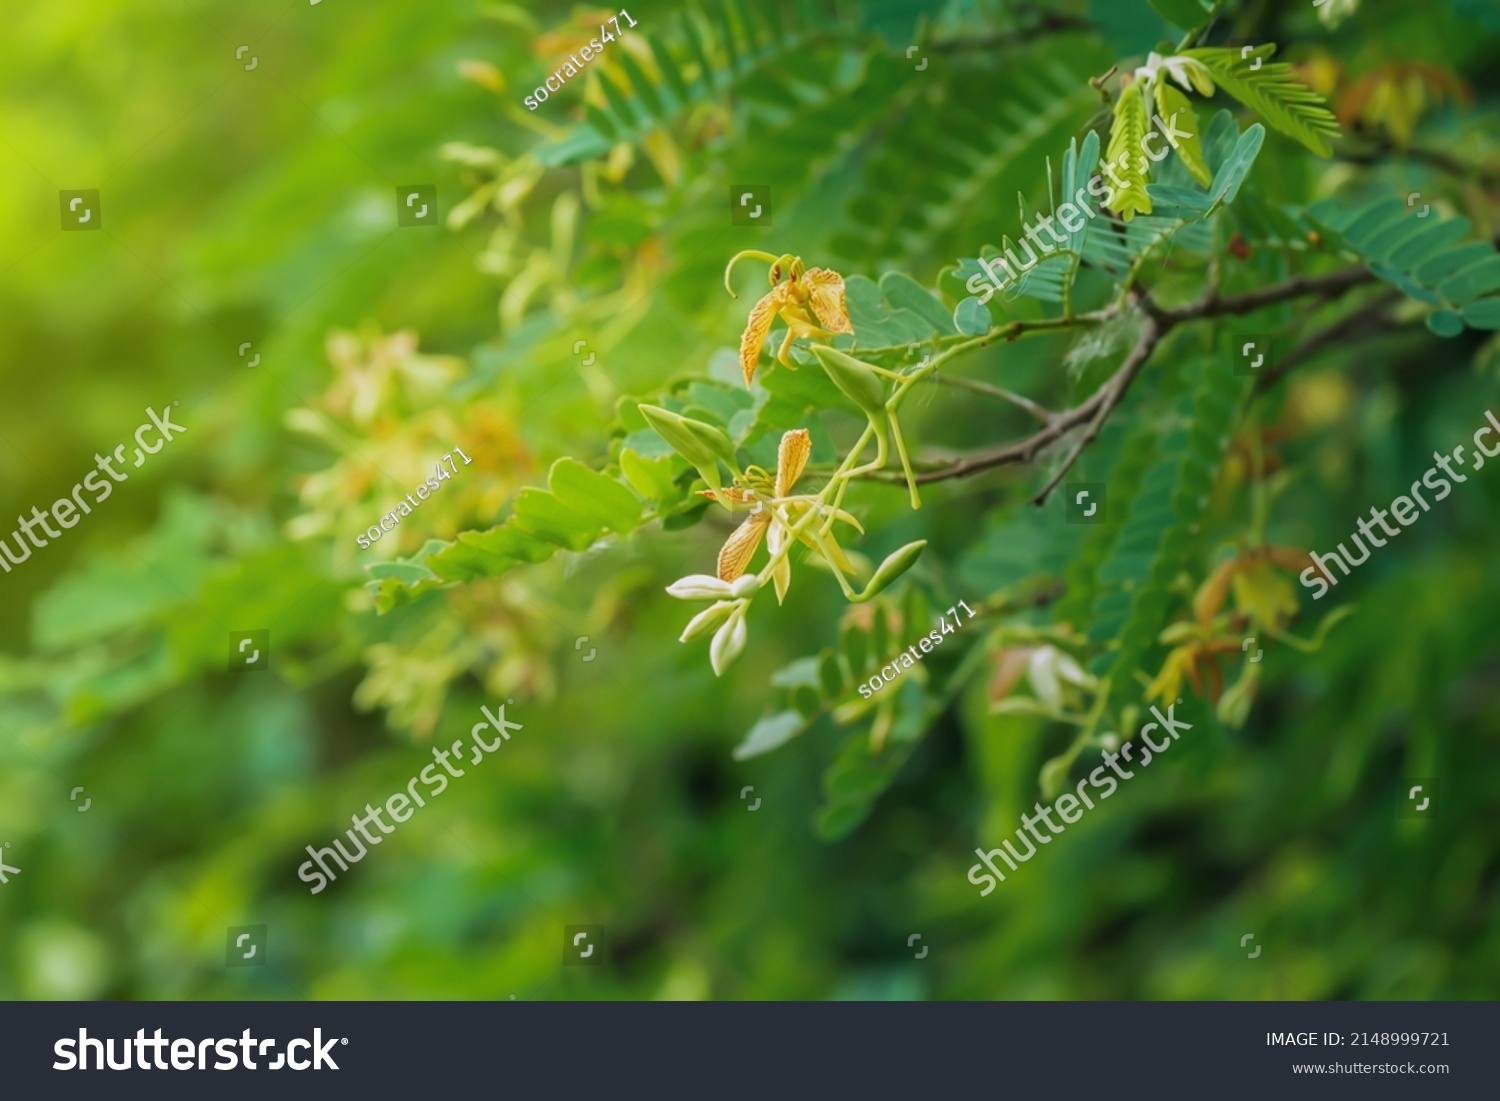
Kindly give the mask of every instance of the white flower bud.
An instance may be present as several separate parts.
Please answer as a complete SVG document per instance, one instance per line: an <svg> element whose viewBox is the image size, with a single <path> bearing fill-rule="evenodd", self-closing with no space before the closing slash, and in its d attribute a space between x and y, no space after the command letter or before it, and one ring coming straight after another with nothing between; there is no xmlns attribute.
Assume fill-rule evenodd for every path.
<svg viewBox="0 0 1500 1101"><path fill-rule="evenodd" d="M688 624L680 636L679 642L686 642L700 635L719 623L736 605L732 602L722 601L716 603L693 618Z"/></svg>
<svg viewBox="0 0 1500 1101"><path fill-rule="evenodd" d="M716 676L721 676L725 669L736 660L744 648L747 640L747 629L743 606L738 606L728 620L721 626L711 642L710 651L710 661Z"/></svg>
<svg viewBox="0 0 1500 1101"><path fill-rule="evenodd" d="M736 580L731 587L731 594L737 599L753 595L761 585L758 576L747 573Z"/></svg>
<svg viewBox="0 0 1500 1101"><path fill-rule="evenodd" d="M693 574L678 580L666 589L667 593L679 599L690 600L720 600L730 597L732 593L731 586L713 575Z"/></svg>

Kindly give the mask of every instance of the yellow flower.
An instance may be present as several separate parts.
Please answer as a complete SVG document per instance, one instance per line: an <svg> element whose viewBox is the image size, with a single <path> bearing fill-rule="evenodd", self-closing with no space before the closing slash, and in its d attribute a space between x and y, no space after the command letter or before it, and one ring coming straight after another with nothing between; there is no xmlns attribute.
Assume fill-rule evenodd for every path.
<svg viewBox="0 0 1500 1101"><path fill-rule="evenodd" d="M791 527L808 508L813 507L813 498L790 494L805 468L811 451L810 437L805 429L786 431L779 445L777 470L774 477L755 466L746 471L745 485L729 487L721 491L723 498L735 505L753 506L754 510L730 536L718 554L717 575L721 581L732 583L742 576L764 537L773 560L779 555L792 535ZM853 572L853 566L832 535L802 529L795 537L847 572ZM783 555L773 569L772 575L779 603L783 601L790 582L790 559ZM858 521L841 510L835 515L859 528ZM705 496L714 497L713 492L704 491Z"/></svg>
<svg viewBox="0 0 1500 1101"><path fill-rule="evenodd" d="M747 388L753 379L761 351L775 317L780 317L787 326L787 333L777 354L778 363L794 370L787 357L792 341L799 337L826 338L835 333L853 333L845 299L845 287L842 275L830 269L805 269L801 258L790 254L775 257L757 250L746 250L733 257L726 268L725 285L728 290L730 271L740 259L748 256L771 261L769 277L772 290L760 299L750 313L740 344L740 360Z"/></svg>

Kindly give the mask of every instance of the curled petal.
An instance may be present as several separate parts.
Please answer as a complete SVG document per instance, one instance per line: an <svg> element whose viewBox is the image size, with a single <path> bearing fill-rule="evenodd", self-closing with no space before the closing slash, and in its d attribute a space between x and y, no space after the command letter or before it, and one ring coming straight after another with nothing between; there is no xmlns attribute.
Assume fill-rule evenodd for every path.
<svg viewBox="0 0 1500 1101"><path fill-rule="evenodd" d="M772 575L779 604L783 602L790 583L790 560L787 556L779 562L773 571ZM775 523L770 529L767 539L767 550L773 558L778 554L786 542L786 530L781 523Z"/></svg>
<svg viewBox="0 0 1500 1101"><path fill-rule="evenodd" d="M710 599L715 600L728 599L731 595L731 586L725 581L709 575L695 574L680 579L667 588L667 593L679 599L690 600Z"/></svg>
<svg viewBox="0 0 1500 1101"><path fill-rule="evenodd" d="M1055 659L1056 671L1061 679L1083 688L1092 688L1095 682L1093 677L1086 673L1070 655L1061 651L1055 651Z"/></svg>
<svg viewBox="0 0 1500 1101"><path fill-rule="evenodd" d="M849 524L862 534L865 532L861 524L853 515L842 509L834 510L835 518Z"/></svg>
<svg viewBox="0 0 1500 1101"><path fill-rule="evenodd" d="M1229 593L1234 575L1244 567L1244 562L1236 557L1220 562L1205 581L1201 584L1194 598L1194 609L1197 621L1202 626L1208 626L1221 609Z"/></svg>
<svg viewBox="0 0 1500 1101"><path fill-rule="evenodd" d="M776 288L760 299L750 313L740 344L740 362L747 387L751 384L757 367L760 354L776 314L783 292L781 288Z"/></svg>
<svg viewBox="0 0 1500 1101"><path fill-rule="evenodd" d="M853 328L847 310L844 279L840 274L832 270L813 268L806 272L802 282L808 293L808 301L811 311L825 329L835 333L853 333Z"/></svg>
<svg viewBox="0 0 1500 1101"><path fill-rule="evenodd" d="M988 698L991 703L997 703L1006 698L1019 682L1026 670L1031 654L1031 648L1021 647L1002 650L995 658L995 665L987 689Z"/></svg>
<svg viewBox="0 0 1500 1101"><path fill-rule="evenodd" d="M775 496L780 497L787 496L805 469L811 450L810 436L806 429L786 431L781 440L778 451L778 462L775 486Z"/></svg>
<svg viewBox="0 0 1500 1101"><path fill-rule="evenodd" d="M757 499L754 493L749 490L736 486L730 486L722 488L718 494L710 490L699 491L700 495L723 503L726 499L730 502L736 504L750 505L755 503Z"/></svg>
<svg viewBox="0 0 1500 1101"><path fill-rule="evenodd" d="M1033 652L1028 663L1027 675L1036 696L1051 713L1061 712L1063 703L1061 689L1052 659L1055 652L1049 647L1041 647Z"/></svg>
<svg viewBox="0 0 1500 1101"><path fill-rule="evenodd" d="M743 574L750 560L757 549L771 519L771 513L762 511L751 515L729 536L718 557L718 578L721 583L733 582Z"/></svg>
<svg viewBox="0 0 1500 1101"><path fill-rule="evenodd" d="M821 557L847 576L857 572L853 564L835 538L831 533L825 536L816 531L799 533L798 538Z"/></svg>

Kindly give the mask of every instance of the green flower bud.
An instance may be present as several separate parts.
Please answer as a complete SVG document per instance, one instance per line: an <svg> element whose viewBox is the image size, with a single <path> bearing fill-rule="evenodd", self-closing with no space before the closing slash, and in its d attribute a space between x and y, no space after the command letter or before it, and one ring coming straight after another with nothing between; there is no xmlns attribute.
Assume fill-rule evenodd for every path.
<svg viewBox="0 0 1500 1101"><path fill-rule="evenodd" d="M918 540L902 547L891 553L880 565L863 592L854 598L853 602L860 603L868 601L886 588L908 570L917 560L927 544L927 540Z"/></svg>
<svg viewBox="0 0 1500 1101"><path fill-rule="evenodd" d="M886 416L885 403L886 399L885 388L879 376L867 365L842 351L822 345L813 345L811 349L834 384L874 421L882 422Z"/></svg>
<svg viewBox="0 0 1500 1101"><path fill-rule="evenodd" d="M680 455L696 468L711 488L718 490L721 484L717 463L722 459L731 470L736 469L734 447L728 437L718 428L653 405L641 404L639 408L649 425Z"/></svg>

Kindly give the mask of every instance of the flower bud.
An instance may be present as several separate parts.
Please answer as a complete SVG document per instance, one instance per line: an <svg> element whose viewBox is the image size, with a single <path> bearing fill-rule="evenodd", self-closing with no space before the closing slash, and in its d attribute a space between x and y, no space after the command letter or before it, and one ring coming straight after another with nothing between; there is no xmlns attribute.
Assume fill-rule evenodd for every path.
<svg viewBox="0 0 1500 1101"><path fill-rule="evenodd" d="M725 669L736 660L745 647L748 633L745 620L744 607L740 604L714 636L710 648L710 662L716 676L721 676Z"/></svg>
<svg viewBox="0 0 1500 1101"><path fill-rule="evenodd" d="M837 349L815 344L812 349L828 376L843 393L871 418L882 422L886 416L885 401L885 389L880 378L868 365Z"/></svg>
<svg viewBox="0 0 1500 1101"><path fill-rule="evenodd" d="M734 446L728 438L718 427L648 404L641 404L638 409L651 427L684 458L698 468L713 467L718 460L722 460L733 470L735 466Z"/></svg>
<svg viewBox="0 0 1500 1101"><path fill-rule="evenodd" d="M732 591L730 584L713 575L693 574L678 580L666 589L668 594L682 600L721 600L731 597Z"/></svg>
<svg viewBox="0 0 1500 1101"><path fill-rule="evenodd" d="M736 605L731 601L719 601L697 615L689 622L679 638L679 642L687 642L717 625Z"/></svg>
<svg viewBox="0 0 1500 1101"><path fill-rule="evenodd" d="M918 540L904 546L891 553L880 565L863 592L853 599L854 603L864 603L882 591L908 570L917 560L927 544L927 540Z"/></svg>
<svg viewBox="0 0 1500 1101"><path fill-rule="evenodd" d="M738 599L752 596L761 585L758 576L749 572L733 582L731 586L732 596Z"/></svg>

